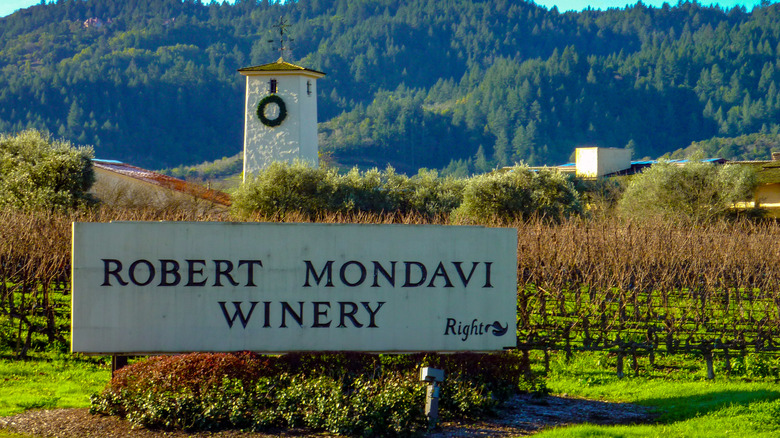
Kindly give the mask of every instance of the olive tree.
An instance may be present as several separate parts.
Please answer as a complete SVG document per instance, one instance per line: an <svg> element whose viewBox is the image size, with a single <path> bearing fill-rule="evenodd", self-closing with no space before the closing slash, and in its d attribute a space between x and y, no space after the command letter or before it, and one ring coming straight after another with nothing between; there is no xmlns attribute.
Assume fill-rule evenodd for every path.
<svg viewBox="0 0 780 438"><path fill-rule="evenodd" d="M59 209L74 208L91 200L88 192L95 179L92 163L93 151L90 147L74 147L68 142L60 140L52 140L48 134L33 130L27 130L16 135L0 134L0 207L9 207L22 210Z"/></svg>
<svg viewBox="0 0 780 438"><path fill-rule="evenodd" d="M515 166L507 171L474 176L466 184L463 195L463 201L456 214L474 221L481 222L493 220L509 221L514 220L527 220L535 217L548 220L557 221L572 216L581 215L583 211L581 195L577 190L570 177L555 170L533 170L525 166Z"/></svg>
<svg viewBox="0 0 780 438"><path fill-rule="evenodd" d="M632 178L618 204L618 210L622 217L638 220L657 218L665 220L679 220L697 223L706 223L726 216L732 211L735 203L751 199L757 183L755 171L750 166L732 165L719 165L698 161L692 161L682 166L662 160Z"/></svg>
<svg viewBox="0 0 780 438"><path fill-rule="evenodd" d="M275 162L256 175L249 178L233 193L232 211L239 217L247 217L255 212L266 215L282 214L297 212L309 217L313 217L326 210L334 189L328 177L328 171L323 168L311 166L304 162L298 161L291 164L283 162Z"/></svg>

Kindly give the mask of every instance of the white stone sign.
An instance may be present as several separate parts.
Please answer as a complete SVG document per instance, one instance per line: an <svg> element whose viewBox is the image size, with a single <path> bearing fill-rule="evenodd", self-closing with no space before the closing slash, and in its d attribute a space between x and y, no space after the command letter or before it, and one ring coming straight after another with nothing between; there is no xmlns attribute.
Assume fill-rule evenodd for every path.
<svg viewBox="0 0 780 438"><path fill-rule="evenodd" d="M163 353L205 351L239 351L276 352L305 351L361 351L384 352L499 350L516 345L516 263L517 237L515 229L449 226L172 222L73 223L72 288L72 351L88 353Z"/></svg>

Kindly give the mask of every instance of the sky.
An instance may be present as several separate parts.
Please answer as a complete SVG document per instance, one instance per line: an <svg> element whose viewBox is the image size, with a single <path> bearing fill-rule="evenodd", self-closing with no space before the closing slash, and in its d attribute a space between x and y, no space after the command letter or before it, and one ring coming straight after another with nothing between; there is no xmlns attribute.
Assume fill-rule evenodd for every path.
<svg viewBox="0 0 780 438"><path fill-rule="evenodd" d="M549 8L557 6L560 12L570 11L568 10L580 11L590 6L595 9L600 9L604 10L615 7L623 8L627 5L631 5L636 4L636 0L536 0L536 4ZM9 15L19 9L29 7L40 3L40 0L0 0L0 18ZM717 4L724 8L731 8L738 5L745 6L749 11L754 6L760 4L760 0L698 0L703 5ZM659 7L665 2L662 0L643 0L643 4L650 6ZM670 5L676 4L677 0L667 0ZM780 1L780 0L769 0L773 3ZM231 4L233 0L228 0Z"/></svg>
<svg viewBox="0 0 780 438"><path fill-rule="evenodd" d="M535 0L536 4L549 9L556 5L561 13L569 10L580 11L590 6L594 9L598 9L605 10L611 8L624 8L628 5L632 5L636 4L638 0ZM701 4L707 6L716 4L723 8L732 8L736 6L744 6L749 11L755 6L760 4L762 0L697 0ZM661 7L665 1L672 6L676 5L678 0L642 0L642 3L648 6ZM776 3L780 0L771 0L771 3Z"/></svg>

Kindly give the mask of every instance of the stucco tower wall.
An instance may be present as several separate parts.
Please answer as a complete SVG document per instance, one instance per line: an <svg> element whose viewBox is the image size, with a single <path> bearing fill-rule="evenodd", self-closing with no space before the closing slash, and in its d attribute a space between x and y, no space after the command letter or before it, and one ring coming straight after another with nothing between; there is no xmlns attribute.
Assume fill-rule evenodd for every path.
<svg viewBox="0 0 780 438"><path fill-rule="evenodd" d="M316 78L296 72L263 72L259 74L246 74L244 152L244 177L254 174L267 167L274 161L291 162L298 159L308 162L316 166L318 163ZM277 92L275 94L282 98L288 114L280 126L266 127L257 116L257 108L260 101L270 94L269 89L270 80L276 80Z"/></svg>

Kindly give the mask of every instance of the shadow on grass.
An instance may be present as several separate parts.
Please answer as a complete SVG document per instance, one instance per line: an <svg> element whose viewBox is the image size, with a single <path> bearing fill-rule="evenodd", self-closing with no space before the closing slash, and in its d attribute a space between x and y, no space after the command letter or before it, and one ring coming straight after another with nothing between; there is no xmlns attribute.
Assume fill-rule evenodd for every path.
<svg viewBox="0 0 780 438"><path fill-rule="evenodd" d="M664 397L656 397L637 400L637 404L654 407L658 415L656 419L657 423L668 423L685 420L715 412L727 407L738 406L747 407L753 403L774 401L780 399L780 391L758 389L756 390L719 390L692 395Z"/></svg>

